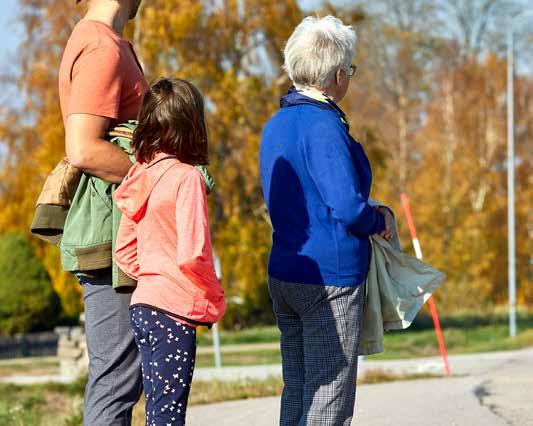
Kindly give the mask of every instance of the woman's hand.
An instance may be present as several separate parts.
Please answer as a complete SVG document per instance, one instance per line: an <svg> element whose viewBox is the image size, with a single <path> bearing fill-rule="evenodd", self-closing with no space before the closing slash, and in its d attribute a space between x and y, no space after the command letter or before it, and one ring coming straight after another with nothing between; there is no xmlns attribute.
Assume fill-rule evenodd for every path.
<svg viewBox="0 0 533 426"><path fill-rule="evenodd" d="M378 212L382 214L385 220L385 229L378 234L387 240L387 241L391 241L392 239L395 228L393 215L388 208L382 206L377 208Z"/></svg>

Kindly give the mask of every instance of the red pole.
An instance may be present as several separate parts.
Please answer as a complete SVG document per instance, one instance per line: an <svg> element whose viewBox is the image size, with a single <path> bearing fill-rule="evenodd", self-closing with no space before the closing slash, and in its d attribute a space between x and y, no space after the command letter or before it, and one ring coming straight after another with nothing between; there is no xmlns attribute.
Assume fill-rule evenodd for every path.
<svg viewBox="0 0 533 426"><path fill-rule="evenodd" d="M444 364L446 376L450 376L451 372L449 366L446 348L436 307L433 297L428 298L428 303L433 322L439 347ZM409 199L405 193L401 193L401 200L408 226L415 252L417 258L421 260L423 257L420 244L416 234L416 231L409 203Z"/></svg>

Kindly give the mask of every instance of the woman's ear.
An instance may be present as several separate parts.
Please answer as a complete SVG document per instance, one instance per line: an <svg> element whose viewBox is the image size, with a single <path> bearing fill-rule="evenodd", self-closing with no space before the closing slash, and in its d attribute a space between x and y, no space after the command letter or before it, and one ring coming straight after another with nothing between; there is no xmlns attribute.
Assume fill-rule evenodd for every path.
<svg viewBox="0 0 533 426"><path fill-rule="evenodd" d="M344 72L344 70L340 69L338 69L335 75L336 79L336 84L340 86L341 85Z"/></svg>

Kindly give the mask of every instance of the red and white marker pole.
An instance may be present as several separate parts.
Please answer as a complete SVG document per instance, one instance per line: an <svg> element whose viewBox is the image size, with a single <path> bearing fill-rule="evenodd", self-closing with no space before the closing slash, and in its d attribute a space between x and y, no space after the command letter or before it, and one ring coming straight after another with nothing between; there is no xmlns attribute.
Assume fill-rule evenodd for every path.
<svg viewBox="0 0 533 426"><path fill-rule="evenodd" d="M433 297L428 296L427 300L433 321L439 347L444 364L446 377L447 376L451 375L447 354L439 318ZM422 260L423 256L419 240L418 240L412 214L410 209L409 200L406 194L402 192L401 196L401 200L408 226L416 256L418 259Z"/></svg>

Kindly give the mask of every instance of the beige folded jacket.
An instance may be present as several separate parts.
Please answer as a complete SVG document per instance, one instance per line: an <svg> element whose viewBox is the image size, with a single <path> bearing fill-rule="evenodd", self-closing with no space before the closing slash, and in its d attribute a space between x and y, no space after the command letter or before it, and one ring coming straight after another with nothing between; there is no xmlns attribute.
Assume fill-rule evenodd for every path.
<svg viewBox="0 0 533 426"><path fill-rule="evenodd" d="M30 229L33 234L43 240L58 246L63 234L64 226L69 209L77 189L82 173L79 169L70 164L67 158L63 158L46 178L44 185L36 203L36 207L33 220ZM128 127L120 126L120 125L109 130L106 134L106 139L117 137L132 138L132 131Z"/></svg>
<svg viewBox="0 0 533 426"><path fill-rule="evenodd" d="M358 355L368 355L383 352L383 342L384 332L390 330L400 330L409 327L424 303L444 280L446 275L422 261L401 251L396 229L391 243L378 235L372 235L370 239L372 248L368 275L366 282L366 298L360 344Z"/></svg>

